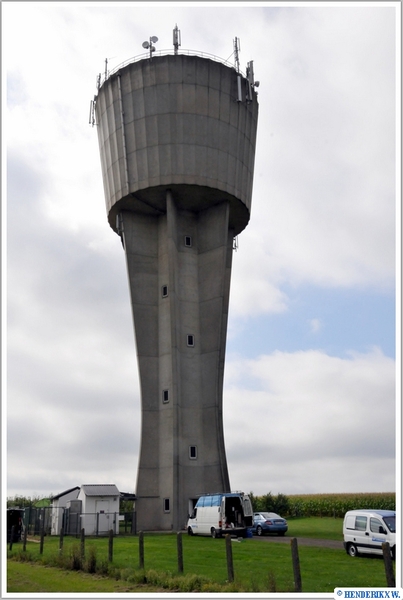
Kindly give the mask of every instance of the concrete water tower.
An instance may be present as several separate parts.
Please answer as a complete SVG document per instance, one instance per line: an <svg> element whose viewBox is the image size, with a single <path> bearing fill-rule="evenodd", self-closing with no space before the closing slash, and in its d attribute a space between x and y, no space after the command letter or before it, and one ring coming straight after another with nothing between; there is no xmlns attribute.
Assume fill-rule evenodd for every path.
<svg viewBox="0 0 403 600"><path fill-rule="evenodd" d="M187 515L197 495L230 490L223 430L222 396L231 270L234 239L246 227L250 216L258 111L252 62L248 63L246 77L239 70L237 37L234 43L235 67L214 57L191 52L178 52L178 31L174 29L174 52L153 53L156 37L143 44L150 52L116 69L98 81L98 91L92 104L92 122L97 125L108 220L111 227L121 238L126 258L140 377L142 420L136 495L137 526L139 530L179 530L185 526Z"/></svg>

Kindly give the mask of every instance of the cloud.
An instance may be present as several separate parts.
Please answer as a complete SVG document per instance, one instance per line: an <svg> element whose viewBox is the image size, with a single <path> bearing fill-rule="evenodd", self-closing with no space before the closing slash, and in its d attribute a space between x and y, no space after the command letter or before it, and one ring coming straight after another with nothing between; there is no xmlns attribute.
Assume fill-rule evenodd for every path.
<svg viewBox="0 0 403 600"><path fill-rule="evenodd" d="M351 353L345 358L331 357L320 351L277 352L247 361L241 358L227 363L224 411L226 447L232 475L232 487L237 487L243 477L243 485L260 495L269 491L286 493L307 492L354 491L358 489L376 491L394 489L395 363L375 348L366 354ZM383 464L383 471L379 479L373 477L374 466ZM310 471L306 480L301 473ZM337 464L337 478L333 471Z"/></svg>
<svg viewBox="0 0 403 600"><path fill-rule="evenodd" d="M363 10L355 7L347 16L337 8L302 11L289 9L279 14L274 22L266 19L259 27L267 27L265 53L255 59L255 72L262 83L259 89L260 109L251 222L239 239L240 251L247 254L242 264L233 268L241 283L257 290L256 273L260 268L261 280L271 282L277 293L266 294L264 303L260 298L250 311L277 312L280 298L282 309L288 304L283 289L284 281L292 285L311 283L325 287L392 289L395 271L395 143L394 46L393 11ZM247 298L237 293L232 298L233 314L247 313Z"/></svg>
<svg viewBox="0 0 403 600"><path fill-rule="evenodd" d="M315 334L319 332L322 329L323 325L320 319L315 318L310 320L310 327L311 333Z"/></svg>

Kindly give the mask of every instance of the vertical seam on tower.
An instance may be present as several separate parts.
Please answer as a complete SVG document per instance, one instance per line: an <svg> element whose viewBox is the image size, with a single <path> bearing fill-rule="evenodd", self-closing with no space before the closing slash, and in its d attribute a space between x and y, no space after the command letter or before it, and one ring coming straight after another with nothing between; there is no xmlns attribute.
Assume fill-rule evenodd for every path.
<svg viewBox="0 0 403 600"><path fill-rule="evenodd" d="M122 96L121 87L121 76L122 75L118 74L118 86L119 102L121 119L122 135L123 158L125 171L126 195L130 194L129 193L129 184L128 169L126 149L126 141L124 123L124 116Z"/></svg>

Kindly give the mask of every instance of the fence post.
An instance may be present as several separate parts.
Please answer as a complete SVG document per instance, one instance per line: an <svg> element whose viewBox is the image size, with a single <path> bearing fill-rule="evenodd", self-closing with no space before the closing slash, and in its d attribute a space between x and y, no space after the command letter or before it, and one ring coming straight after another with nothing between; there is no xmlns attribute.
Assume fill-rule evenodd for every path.
<svg viewBox="0 0 403 600"><path fill-rule="evenodd" d="M64 530L62 526L60 530L59 545L59 551L61 552L63 548L64 534Z"/></svg>
<svg viewBox="0 0 403 600"><path fill-rule="evenodd" d="M110 529L109 531L109 535L108 554L108 558L109 562L112 562L113 558L113 529Z"/></svg>
<svg viewBox="0 0 403 600"><path fill-rule="evenodd" d="M178 571L179 573L183 573L183 551L182 538L182 534L181 532L177 532L177 544L178 564Z"/></svg>
<svg viewBox="0 0 403 600"><path fill-rule="evenodd" d="M228 581L233 583L234 579L234 574L233 559L232 552L231 537L230 533L225 535L226 545L226 553L227 565Z"/></svg>
<svg viewBox="0 0 403 600"><path fill-rule="evenodd" d="M291 547L292 559L294 578L294 586L296 592L302 592L302 584L300 568L297 539L292 537L291 542Z"/></svg>
<svg viewBox="0 0 403 600"><path fill-rule="evenodd" d="M44 536L45 532L44 530L43 523L42 521L42 525L40 533L40 548L39 553L42 554L43 554L44 540Z"/></svg>
<svg viewBox="0 0 403 600"><path fill-rule="evenodd" d="M10 552L12 549L14 537L15 526L13 525L11 528L10 535L9 548Z"/></svg>
<svg viewBox="0 0 403 600"><path fill-rule="evenodd" d="M144 536L143 531L139 531L139 567L140 569L144 569Z"/></svg>
<svg viewBox="0 0 403 600"><path fill-rule="evenodd" d="M28 530L26 526L24 527L23 536L23 550L25 553L26 549L27 539Z"/></svg>
<svg viewBox="0 0 403 600"><path fill-rule="evenodd" d="M133 511L132 516L132 531L131 531L135 536L137 533L137 524L136 515L136 511Z"/></svg>
<svg viewBox="0 0 403 600"><path fill-rule="evenodd" d="M27 520L26 525L28 532L29 534L30 532L30 527L31 511L31 507L28 507L27 514ZM25 520L25 511L24 513L24 522Z"/></svg>
<svg viewBox="0 0 403 600"><path fill-rule="evenodd" d="M395 578L392 561L390 548L390 544L388 542L384 542L382 545L383 556L385 569L386 579L387 583L387 587L392 587L392 588L396 587Z"/></svg>
<svg viewBox="0 0 403 600"><path fill-rule="evenodd" d="M81 558L84 559L85 555L85 529L83 528L81 528L80 537L80 550Z"/></svg>

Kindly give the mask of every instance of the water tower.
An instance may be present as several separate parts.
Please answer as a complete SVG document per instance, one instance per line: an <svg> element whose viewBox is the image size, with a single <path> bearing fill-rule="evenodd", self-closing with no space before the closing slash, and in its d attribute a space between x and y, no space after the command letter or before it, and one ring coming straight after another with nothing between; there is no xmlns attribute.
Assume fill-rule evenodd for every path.
<svg viewBox="0 0 403 600"><path fill-rule="evenodd" d="M150 51L99 78L90 118L97 126L108 220L111 227L121 238L126 258L136 342L141 392L141 436L136 493L137 526L139 530L179 530L185 526L188 513L199 494L231 491L224 443L222 396L232 257L235 237L246 227L250 216L258 111L252 62L248 63L246 75L240 73L238 56L239 40L234 40L235 66L208 55L188 51L178 52L179 32L174 28L174 51L154 52L155 37L142 45Z"/></svg>

